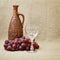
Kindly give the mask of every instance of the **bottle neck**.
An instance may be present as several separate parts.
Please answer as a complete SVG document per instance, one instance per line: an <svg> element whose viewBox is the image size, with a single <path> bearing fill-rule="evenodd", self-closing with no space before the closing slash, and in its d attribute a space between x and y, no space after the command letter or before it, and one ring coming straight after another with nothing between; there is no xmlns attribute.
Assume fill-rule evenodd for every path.
<svg viewBox="0 0 60 60"><path fill-rule="evenodd" d="M18 6L13 6L13 15L17 15L18 13Z"/></svg>

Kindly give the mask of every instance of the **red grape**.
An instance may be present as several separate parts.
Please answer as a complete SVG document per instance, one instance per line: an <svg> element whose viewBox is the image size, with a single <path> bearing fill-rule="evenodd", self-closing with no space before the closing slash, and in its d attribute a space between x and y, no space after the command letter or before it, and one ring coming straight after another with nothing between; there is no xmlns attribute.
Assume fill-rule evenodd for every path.
<svg viewBox="0 0 60 60"><path fill-rule="evenodd" d="M16 48L17 47L15 43L14 45L13 43L12 48Z"/></svg>
<svg viewBox="0 0 60 60"><path fill-rule="evenodd" d="M18 43L18 40L14 40L14 42L17 46Z"/></svg>
<svg viewBox="0 0 60 60"><path fill-rule="evenodd" d="M30 51L30 47L26 47L26 51Z"/></svg>
<svg viewBox="0 0 60 60"><path fill-rule="evenodd" d="M7 48L8 51L11 51L12 49L11 45L10 47L9 45Z"/></svg>
<svg viewBox="0 0 60 60"><path fill-rule="evenodd" d="M12 46L11 43L8 43L8 46Z"/></svg>
<svg viewBox="0 0 60 60"><path fill-rule="evenodd" d="M22 43L26 43L26 39L24 39L23 38Z"/></svg>
<svg viewBox="0 0 60 60"><path fill-rule="evenodd" d="M8 46L8 44L4 44L4 45L5 50Z"/></svg>
<svg viewBox="0 0 60 60"><path fill-rule="evenodd" d="M20 44L19 45L18 43L17 48L19 48Z"/></svg>
<svg viewBox="0 0 60 60"><path fill-rule="evenodd" d="M8 44L9 42L9 40L5 40L5 44Z"/></svg>
<svg viewBox="0 0 60 60"><path fill-rule="evenodd" d="M27 44L31 44L31 40L28 38L27 37L26 42Z"/></svg>
<svg viewBox="0 0 60 60"><path fill-rule="evenodd" d="M21 38L18 39L22 42L24 40Z"/></svg>
<svg viewBox="0 0 60 60"><path fill-rule="evenodd" d="M27 46L25 45L27 44L23 43L20 45L24 48Z"/></svg>
<svg viewBox="0 0 60 60"><path fill-rule="evenodd" d="M11 43L12 46L14 43L14 41L9 42Z"/></svg>
<svg viewBox="0 0 60 60"><path fill-rule="evenodd" d="M28 47L31 47L31 44L27 44Z"/></svg>
<svg viewBox="0 0 60 60"><path fill-rule="evenodd" d="M22 39L25 39L25 36L22 36Z"/></svg>
<svg viewBox="0 0 60 60"><path fill-rule="evenodd" d="M19 39L18 44L21 44L21 41Z"/></svg>
<svg viewBox="0 0 60 60"><path fill-rule="evenodd" d="M13 39L18 41L20 39L18 38Z"/></svg>
<svg viewBox="0 0 60 60"><path fill-rule="evenodd" d="M23 50L22 46L19 46L18 50L22 51Z"/></svg>
<svg viewBox="0 0 60 60"><path fill-rule="evenodd" d="M33 46L35 49L39 49L39 45L35 42L33 42Z"/></svg>

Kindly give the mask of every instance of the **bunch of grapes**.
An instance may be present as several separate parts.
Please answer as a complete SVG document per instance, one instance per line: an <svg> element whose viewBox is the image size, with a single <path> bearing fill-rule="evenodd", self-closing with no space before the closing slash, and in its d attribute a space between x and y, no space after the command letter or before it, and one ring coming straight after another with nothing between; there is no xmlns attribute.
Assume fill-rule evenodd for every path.
<svg viewBox="0 0 60 60"><path fill-rule="evenodd" d="M25 38L24 36L20 38L16 38L13 40L5 40L4 45L4 49L8 51L25 51L23 50L30 51L31 49L31 45L32 43L30 39L29 38ZM33 46L34 50L37 49L39 49L39 45L34 41L33 42Z"/></svg>

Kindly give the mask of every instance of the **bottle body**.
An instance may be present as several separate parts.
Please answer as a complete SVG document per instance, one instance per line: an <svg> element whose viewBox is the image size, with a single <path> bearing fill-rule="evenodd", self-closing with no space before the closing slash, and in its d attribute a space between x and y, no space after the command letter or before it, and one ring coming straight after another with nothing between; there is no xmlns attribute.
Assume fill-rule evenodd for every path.
<svg viewBox="0 0 60 60"><path fill-rule="evenodd" d="M8 32L8 39L10 40L14 40L12 39L18 38L22 36L23 36L23 27L21 26L23 26L19 17L18 10L18 6L13 6L13 15L10 22Z"/></svg>

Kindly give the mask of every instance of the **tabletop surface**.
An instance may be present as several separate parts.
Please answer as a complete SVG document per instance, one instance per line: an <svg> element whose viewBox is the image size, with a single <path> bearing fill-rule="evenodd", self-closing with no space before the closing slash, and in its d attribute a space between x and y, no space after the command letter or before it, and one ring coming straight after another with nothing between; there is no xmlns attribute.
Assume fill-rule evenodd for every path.
<svg viewBox="0 0 60 60"><path fill-rule="evenodd" d="M0 40L0 60L21 60L19 59L24 60L60 60L60 42L52 41L36 41L39 43L40 47L40 49L34 52L20 51L11 52L9 51L4 50L3 46L4 42L4 40Z"/></svg>

